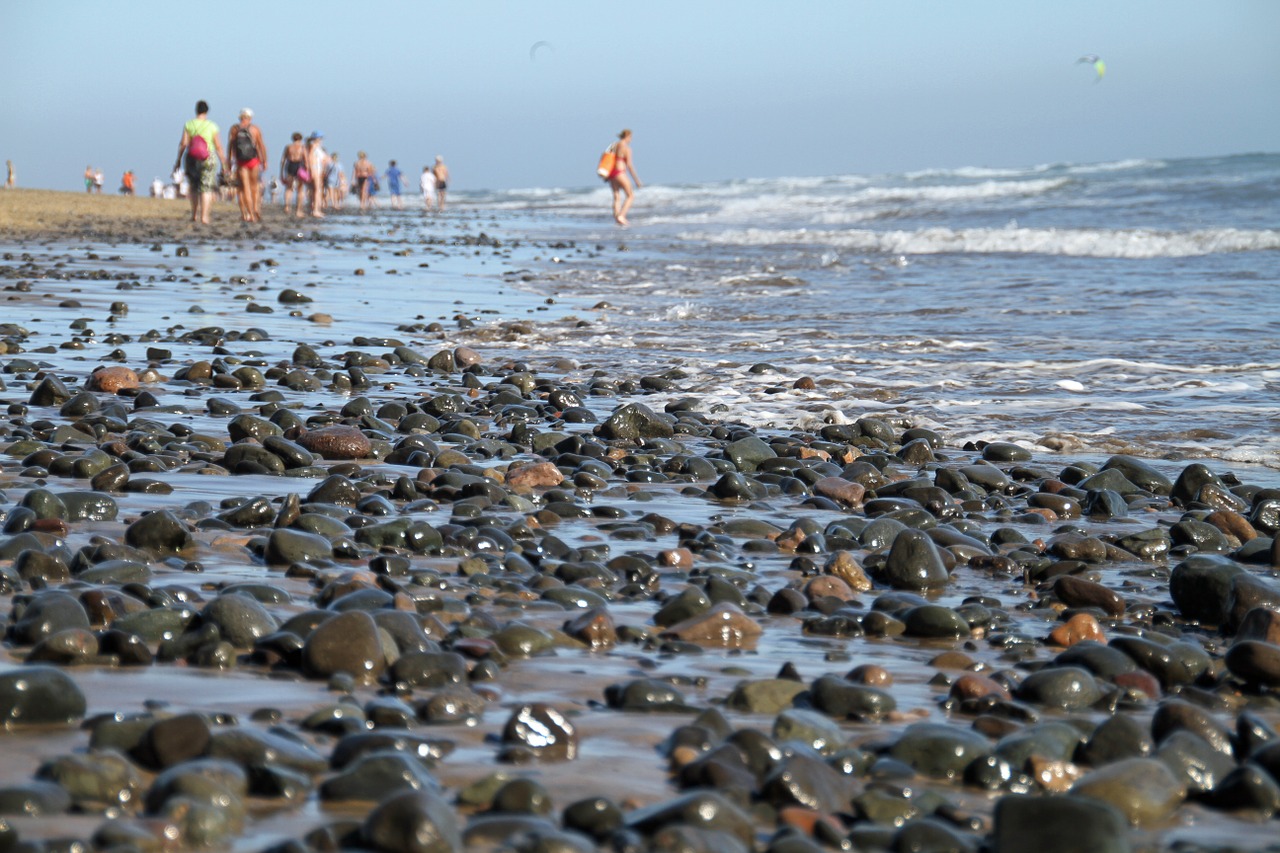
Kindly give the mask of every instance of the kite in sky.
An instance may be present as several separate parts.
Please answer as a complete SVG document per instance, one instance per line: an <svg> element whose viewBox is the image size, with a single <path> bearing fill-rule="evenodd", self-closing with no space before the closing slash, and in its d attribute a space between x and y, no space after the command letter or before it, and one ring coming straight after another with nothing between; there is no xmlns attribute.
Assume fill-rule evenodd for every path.
<svg viewBox="0 0 1280 853"><path fill-rule="evenodd" d="M1091 54L1082 56L1077 62L1080 63L1086 63L1092 65L1096 73L1096 77L1095 82L1100 82L1104 76L1106 71L1106 64L1099 56Z"/></svg>

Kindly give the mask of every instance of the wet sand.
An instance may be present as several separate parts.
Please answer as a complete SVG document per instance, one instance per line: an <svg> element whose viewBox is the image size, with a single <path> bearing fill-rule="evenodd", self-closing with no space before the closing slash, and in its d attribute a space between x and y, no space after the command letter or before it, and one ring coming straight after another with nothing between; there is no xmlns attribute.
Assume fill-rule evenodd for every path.
<svg viewBox="0 0 1280 853"><path fill-rule="evenodd" d="M322 794L341 773L335 756L363 732L389 729L401 702L409 732L448 746L428 768L453 816L441 833L470 849L805 849L841 838L861 849L1027 849L1036 827L996 827L997 802L1029 792L1067 816L1088 797L1064 792L1075 780L1130 767L1165 784L1133 796L1097 782L1092 791L1121 822L1114 850L1228 839L1245 849L1270 844L1265 786L1279 713L1271 677L1228 664L1241 627L1221 628L1201 596L1171 593L1171 575L1198 553L1194 573L1253 576L1252 601L1272 605L1272 496L1222 471L1205 475L1186 463L1102 464L997 444L951 448L899 416L783 435L717 422L693 401L650 412L648 392L680 383L661 367L633 376L521 350L523 341L592 320L591 307L553 304L539 269L549 254L486 212L461 212L423 227L404 218L339 216L301 236L281 221L282 242L240 228L233 205L219 205L209 232L182 222L185 203L21 191L0 194L1 295L5 300L3 507L7 676L32 656L70 676L86 707L70 725L8 725L0 783L23 794L48 761L108 740L124 749L136 780L128 803L109 809L78 794L75 815L10 816L22 839L89 838L114 822L145 839L259 851L324 830L297 849L378 845L374 803ZM170 770L220 756L240 765L245 788L213 791L247 810L241 826L200 812L201 790L165 800L145 733L183 716L212 746ZM273 725L309 750L304 772L224 745L240 729L265 738ZM61 591L91 612L92 641L74 617L24 624L31 602ZM596 797L621 815L613 828L565 816L567 807ZM111 629L143 639L137 666L106 650ZM352 626L347 649L320 651L323 624L342 617ZM96 368L132 370L139 383L104 391ZM1100 725L1118 717L1136 723L1103 752ZM182 626L146 639L138 613ZM1264 774L1254 788L1224 781L1237 768ZM642 808L690 801L698 806L657 818ZM1080 638L1094 641L1073 665L1057 659ZM239 617L220 622L211 604L232 598ZM806 388L800 379L779 377L774 396ZM385 790L386 776L366 767L367 790ZM337 450L307 437L336 427ZM101 767L60 783L108 780ZM439 819L426 807L399 830ZM115 715L140 720L136 730L115 731ZM524 708L541 724L511 727ZM533 783L508 790L496 806L501 780ZM393 620L411 614L422 636ZM1071 683L1043 687L1056 670Z"/></svg>

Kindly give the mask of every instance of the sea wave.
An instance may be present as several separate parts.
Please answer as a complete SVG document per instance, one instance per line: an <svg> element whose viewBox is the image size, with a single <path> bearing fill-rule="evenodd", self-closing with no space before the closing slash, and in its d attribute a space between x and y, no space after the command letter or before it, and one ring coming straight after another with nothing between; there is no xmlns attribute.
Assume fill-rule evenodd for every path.
<svg viewBox="0 0 1280 853"><path fill-rule="evenodd" d="M1272 251L1280 249L1280 230L1209 229L1181 231L1028 228L1016 227L955 229L938 227L907 231L835 230L794 229L776 230L753 228L710 233L686 232L680 238L722 245L759 246L782 244L827 246L843 251L911 255L946 254L1036 254L1083 257L1142 259L1164 257L1190 257L1233 252Z"/></svg>

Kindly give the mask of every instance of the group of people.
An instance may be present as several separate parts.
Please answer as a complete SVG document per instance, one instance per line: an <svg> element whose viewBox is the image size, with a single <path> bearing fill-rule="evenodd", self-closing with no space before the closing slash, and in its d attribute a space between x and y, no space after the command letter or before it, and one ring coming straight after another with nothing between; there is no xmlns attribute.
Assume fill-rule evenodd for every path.
<svg viewBox="0 0 1280 853"><path fill-rule="evenodd" d="M217 125L208 118L209 106L203 99L196 104L196 117L184 123L174 173L183 172L189 187L193 223L208 224L214 196L219 187L220 174L232 176L229 182L237 191L241 217L244 222L260 222L263 197L267 188L262 181L268 158L266 144L251 109L242 109L237 124L230 129L224 151ZM280 155L278 183L283 189L284 210L289 213L291 196L294 217L322 217L325 209L341 207L350 188L338 154L324 151L324 134L314 130L306 139L296 131ZM363 212L371 209L378 189L378 170L362 150L352 170L352 180ZM442 157L437 156L433 167L424 167L421 186L426 208L443 210L449 174ZM386 179L392 206L400 208L405 176L393 159L381 177ZM272 202L278 185L273 177L270 188Z"/></svg>

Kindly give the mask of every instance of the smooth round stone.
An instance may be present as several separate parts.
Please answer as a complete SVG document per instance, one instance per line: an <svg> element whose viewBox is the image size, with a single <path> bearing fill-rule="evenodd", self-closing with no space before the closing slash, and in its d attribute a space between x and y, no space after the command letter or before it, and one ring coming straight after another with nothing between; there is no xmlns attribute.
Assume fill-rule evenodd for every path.
<svg viewBox="0 0 1280 853"><path fill-rule="evenodd" d="M935 589L946 585L950 578L938 548L924 531L904 528L895 538L880 573L883 581L896 589L915 590Z"/></svg>
<svg viewBox="0 0 1280 853"><path fill-rule="evenodd" d="M620 710L641 711L680 711L687 710L688 706L682 693L669 683L656 679L637 679L626 683L609 685L605 690L606 703L612 708Z"/></svg>
<svg viewBox="0 0 1280 853"><path fill-rule="evenodd" d="M376 681L386 669L387 663L379 629L371 616L367 612L355 610L342 613L321 623L306 639L302 654L303 670L309 677L326 678L337 673L346 673L363 682Z"/></svg>
<svg viewBox="0 0 1280 853"><path fill-rule="evenodd" d="M1203 739L1187 730L1178 730L1162 740L1155 756L1169 768L1189 792L1203 794L1212 790L1236 766L1232 757L1217 750Z"/></svg>
<svg viewBox="0 0 1280 853"><path fill-rule="evenodd" d="M578 756L578 734L572 723L561 711L544 703L531 703L518 708L508 719L503 730L502 739L505 744L521 746L531 750L543 760L572 760Z"/></svg>
<svg viewBox="0 0 1280 853"><path fill-rule="evenodd" d="M703 612L669 626L660 635L698 644L736 648L751 645L764 632L760 625L732 603L720 602Z"/></svg>
<svg viewBox="0 0 1280 853"><path fill-rule="evenodd" d="M456 652L423 651L406 653L397 658L391 668L391 677L394 682L412 687L442 688L465 684L468 677L466 659Z"/></svg>
<svg viewBox="0 0 1280 853"><path fill-rule="evenodd" d="M246 413L232 418L228 425L228 433L233 443L246 438L252 438L260 442L269 436L274 435L278 436L283 435L283 429L271 421Z"/></svg>
<svg viewBox="0 0 1280 853"><path fill-rule="evenodd" d="M1080 667L1066 666L1046 668L1030 674L1022 682L1015 693L1019 699L1035 704L1067 710L1074 710L1091 706L1102 697L1102 692L1092 674Z"/></svg>
<svg viewBox="0 0 1280 853"><path fill-rule="evenodd" d="M1232 770L1220 781L1207 798L1208 803L1215 807L1232 811L1244 810L1253 812L1261 819L1265 820L1280 812L1280 784L1262 768L1246 763Z"/></svg>
<svg viewBox="0 0 1280 853"><path fill-rule="evenodd" d="M172 553L181 551L190 545L192 541L191 535L184 524L168 510L160 510L147 513L127 528L125 538L128 545L145 550L158 553Z"/></svg>
<svg viewBox="0 0 1280 853"><path fill-rule="evenodd" d="M208 757L229 760L247 769L259 766L273 765L310 774L323 772L328 766L328 762L309 745L292 737L253 728L242 726L215 730L206 753Z"/></svg>
<svg viewBox="0 0 1280 853"><path fill-rule="evenodd" d="M362 824L360 834L365 843L376 850L410 853L451 853L464 850L462 837L453 808L446 799L432 791L413 791L396 795L384 801L371 811Z"/></svg>
<svg viewBox="0 0 1280 853"><path fill-rule="evenodd" d="M1118 649L1093 641L1084 641L1076 644L1056 656L1053 663L1058 666L1081 666L1103 679L1111 680L1117 675L1137 671L1137 664L1130 657Z"/></svg>
<svg viewBox="0 0 1280 853"><path fill-rule="evenodd" d="M1244 640L1236 643L1228 650L1225 661L1228 669L1233 675L1251 684L1272 687L1280 685L1280 645L1258 640Z"/></svg>
<svg viewBox="0 0 1280 853"><path fill-rule="evenodd" d="M53 781L59 785L70 795L76 808L91 812L100 812L109 809L133 809L144 785L142 774L121 754L110 751L92 753L65 755L45 761L37 771L37 778Z"/></svg>
<svg viewBox="0 0 1280 853"><path fill-rule="evenodd" d="M358 486L347 477L340 474L331 474L313 488L304 499L304 503L330 504L340 506L354 506L360 498L360 491Z"/></svg>
<svg viewBox="0 0 1280 853"><path fill-rule="evenodd" d="M848 738L836 721L815 711L798 708L791 708L783 711L776 716L773 722L771 736L778 742L790 740L804 743L813 749L826 754L844 746Z"/></svg>
<svg viewBox="0 0 1280 853"><path fill-rule="evenodd" d="M215 625L223 638L237 648L244 649L251 648L258 639L275 631L278 627L275 618L257 601L248 595L236 594L219 595L208 603L202 612L204 623Z"/></svg>
<svg viewBox="0 0 1280 853"><path fill-rule="evenodd" d="M311 562L317 560L330 560L333 556L333 547L327 539L319 535L286 528L272 530L268 538L264 556L267 562L274 565Z"/></svg>
<svg viewBox="0 0 1280 853"><path fill-rule="evenodd" d="M576 801L565 807L562 816L562 822L567 829L584 833L597 841L603 841L623 825L623 812L615 802L603 796L597 796Z"/></svg>
<svg viewBox="0 0 1280 853"><path fill-rule="evenodd" d="M60 495L66 509L64 518L69 521L108 521L116 519L118 512L118 506L115 500L107 495L94 492L71 492Z"/></svg>
<svg viewBox="0 0 1280 853"><path fill-rule="evenodd" d="M1129 822L1139 826L1157 823L1171 816L1186 798L1186 789L1178 778L1162 761L1149 758L1133 758L1116 762L1088 773L1073 784L1071 793L1108 803L1120 811Z"/></svg>
<svg viewBox="0 0 1280 853"><path fill-rule="evenodd" d="M1227 756L1234 756L1232 732L1210 712L1186 700L1175 698L1168 698L1161 701L1154 714L1151 723L1152 736L1161 743L1166 737L1178 731L1189 731L1202 739L1216 751Z"/></svg>
<svg viewBox="0 0 1280 853"><path fill-rule="evenodd" d="M1054 594L1067 605L1074 607L1097 607L1112 616L1122 616L1125 610L1125 601L1119 594L1101 584L1071 575L1062 575L1054 582Z"/></svg>
<svg viewBox="0 0 1280 853"><path fill-rule="evenodd" d="M34 781L21 785L0 789L0 815L11 815L29 817L35 817L61 814L67 812L72 804L71 796L61 786L51 782Z"/></svg>
<svg viewBox="0 0 1280 853"><path fill-rule="evenodd" d="M1232 580L1233 576L1248 573L1244 567L1224 556L1211 554L1196 554L1175 566L1170 575L1169 588L1170 595L1183 616L1214 625L1222 624L1227 618L1230 609Z"/></svg>
<svg viewBox="0 0 1280 853"><path fill-rule="evenodd" d="M729 501L748 501L762 499L767 495L767 490L762 483L748 476L738 472L731 472L722 475L719 480L708 489L709 493L722 500Z"/></svg>
<svg viewBox="0 0 1280 853"><path fill-rule="evenodd" d="M90 627L89 617L79 600L67 592L57 591L46 591L37 595L29 602L19 618L9 627L12 640L21 645L32 645L58 632L74 628L86 629Z"/></svg>
<svg viewBox="0 0 1280 853"><path fill-rule="evenodd" d="M1021 446L1011 442L1004 442L996 441L985 445L982 450L982 456L984 460L1001 463L1030 461L1032 457L1031 451Z"/></svg>
<svg viewBox="0 0 1280 853"><path fill-rule="evenodd" d="M5 726L44 724L68 724L84 718L87 706L85 696L72 679L59 669L41 666L30 666L0 674L0 720Z"/></svg>
<svg viewBox="0 0 1280 853"><path fill-rule="evenodd" d="M970 632L969 623L959 614L947 607L935 604L926 604L914 607L906 611L902 619L905 625L905 636L929 638L954 638L967 637Z"/></svg>
<svg viewBox="0 0 1280 853"><path fill-rule="evenodd" d="M817 678L809 689L809 700L815 708L832 717L839 719L874 719L896 710L896 701L890 693L873 686L851 682L845 679L828 675Z"/></svg>
<svg viewBox="0 0 1280 853"><path fill-rule="evenodd" d="M316 454L327 460L351 460L369 457L372 447L369 438L356 427L339 424L308 431L298 437L297 444L311 453Z"/></svg>
<svg viewBox="0 0 1280 853"><path fill-rule="evenodd" d="M993 850L997 853L1021 853L1028 850L1037 853L1078 853L1083 850L1092 853L1129 853L1132 849L1125 817L1120 811L1105 802L1073 795L1056 796L1006 795L997 801L994 813Z"/></svg>
<svg viewBox="0 0 1280 853"><path fill-rule="evenodd" d="M281 458L261 445L253 443L237 443L228 448L221 461L222 466L235 473L264 473L279 474L284 472L285 466Z"/></svg>
<svg viewBox="0 0 1280 853"><path fill-rule="evenodd" d="M26 659L27 664L41 662L62 665L73 665L88 662L100 652L97 636L86 628L70 628L55 633L37 643L31 650Z"/></svg>
<svg viewBox="0 0 1280 853"><path fill-rule="evenodd" d="M337 775L326 780L320 785L319 794L323 801L365 801L380 802L398 793L438 789L438 783L425 765L410 754L400 752L379 752L362 756L349 764Z"/></svg>
<svg viewBox="0 0 1280 853"><path fill-rule="evenodd" d="M1106 719L1096 728L1080 751L1080 761L1096 767L1124 759L1150 756L1155 748L1154 741L1145 727L1129 716L1118 714Z"/></svg>
<svg viewBox="0 0 1280 853"><path fill-rule="evenodd" d="M805 685L800 682L789 679L761 679L749 681L740 682L726 698L725 703L728 708L749 713L776 714L783 710L792 706L796 696L806 691Z"/></svg>
<svg viewBox="0 0 1280 853"><path fill-rule="evenodd" d="M935 778L952 779L962 777L966 766L973 760L992 753L992 746L986 738L973 730L937 723L917 723L908 727L887 752L891 757L907 764L921 774Z"/></svg>
<svg viewBox="0 0 1280 853"><path fill-rule="evenodd" d="M206 719L200 714L184 714L177 716L158 720L147 729L137 745L131 752L146 767L157 770L170 768L203 755L211 741L211 729Z"/></svg>
<svg viewBox="0 0 1280 853"><path fill-rule="evenodd" d="M654 836L664 829L682 826L725 833L731 842L735 840L745 850L752 849L754 833L751 817L733 801L717 792L700 790L633 811L626 816L626 825L648 836ZM705 850L738 849L733 847L695 845L676 849Z"/></svg>
<svg viewBox="0 0 1280 853"><path fill-rule="evenodd" d="M847 808L855 789L851 779L817 756L800 752L784 758L766 777L760 787L760 799L778 809L794 806L810 808L824 814L833 814Z"/></svg>
<svg viewBox="0 0 1280 853"><path fill-rule="evenodd" d="M1212 667L1212 661L1207 652L1199 645L1188 642L1173 642L1165 645L1141 637L1121 636L1111 640L1109 646L1118 649L1130 657L1143 669L1154 675L1165 689L1172 686L1192 683Z"/></svg>

